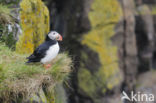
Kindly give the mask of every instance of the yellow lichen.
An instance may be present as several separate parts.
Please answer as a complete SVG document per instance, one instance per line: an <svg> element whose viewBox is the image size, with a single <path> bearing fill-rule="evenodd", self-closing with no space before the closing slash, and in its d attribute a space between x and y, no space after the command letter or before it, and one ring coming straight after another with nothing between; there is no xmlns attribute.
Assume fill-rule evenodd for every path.
<svg viewBox="0 0 156 103"><path fill-rule="evenodd" d="M84 35L82 43L84 45L86 45L98 54L100 60L101 66L101 67L97 69L98 71L93 75L89 78L97 78L95 79L91 79L87 81L97 80L96 79L101 81L94 82L93 85L96 85L94 89L93 89L95 93L96 92L96 88L101 88L104 93L106 90L107 89L111 89L115 86L118 85L121 80L121 76L119 73L117 53L117 47L112 45L112 43L110 39L114 34L114 28L121 18L122 17L122 13L121 8L117 0L102 0L104 1L99 0L95 0L92 5L92 9L93 9L89 14L90 22L91 20L92 30L86 35ZM90 89L87 89L92 85L88 85L87 87L84 86L84 82L86 82L85 78L86 78L90 75L86 74L84 78L83 72L79 72L78 74L79 84L80 88L89 94L94 92L92 90L89 92ZM94 96L94 94L91 95Z"/></svg>
<svg viewBox="0 0 156 103"><path fill-rule="evenodd" d="M23 33L20 37L20 38L16 45L16 51L19 53L32 53L35 48L40 44L43 42L45 36L49 31L49 12L47 8L41 0L22 0L21 4L20 2L21 12L20 10L21 25Z"/></svg>

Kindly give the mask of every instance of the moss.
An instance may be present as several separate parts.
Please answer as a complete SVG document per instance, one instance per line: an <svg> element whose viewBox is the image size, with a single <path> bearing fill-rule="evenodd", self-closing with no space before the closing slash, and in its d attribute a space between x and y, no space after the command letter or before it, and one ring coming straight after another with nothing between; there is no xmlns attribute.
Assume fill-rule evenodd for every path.
<svg viewBox="0 0 156 103"><path fill-rule="evenodd" d="M82 45L85 45L92 49L94 52L98 53L98 55L100 59L101 67L97 69L99 70L93 74L90 74L88 70L86 70L90 68L88 68L80 70L78 74L79 84L80 88L84 91L90 96L94 98L95 98L95 95L98 89L103 90L100 92L104 93L108 89L110 90L121 82L121 77L120 72L118 66L117 47L112 45L112 43L110 39L114 34L114 28L121 18L122 17L122 13L121 8L117 0L102 0L104 1L99 0L95 0L92 5L92 9L93 9L89 14L90 22L91 20L92 29L88 34L84 35L82 43ZM82 55L82 59L86 59L87 57L84 58ZM85 68L83 65L82 66L82 68Z"/></svg>
<svg viewBox="0 0 156 103"><path fill-rule="evenodd" d="M49 12L47 8L41 0L22 0L21 4L20 2L21 12L20 10L21 25L23 32L23 34L21 35L19 40L16 45L16 51L19 53L32 53L35 48L40 44L43 42L46 33L47 34L49 31Z"/></svg>

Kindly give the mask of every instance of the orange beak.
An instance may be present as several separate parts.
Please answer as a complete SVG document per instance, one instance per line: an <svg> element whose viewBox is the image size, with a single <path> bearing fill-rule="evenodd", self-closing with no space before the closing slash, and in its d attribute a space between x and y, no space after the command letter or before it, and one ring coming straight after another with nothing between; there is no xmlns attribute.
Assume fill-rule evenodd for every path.
<svg viewBox="0 0 156 103"><path fill-rule="evenodd" d="M58 39L56 40L61 41L62 41L62 37L59 33Z"/></svg>

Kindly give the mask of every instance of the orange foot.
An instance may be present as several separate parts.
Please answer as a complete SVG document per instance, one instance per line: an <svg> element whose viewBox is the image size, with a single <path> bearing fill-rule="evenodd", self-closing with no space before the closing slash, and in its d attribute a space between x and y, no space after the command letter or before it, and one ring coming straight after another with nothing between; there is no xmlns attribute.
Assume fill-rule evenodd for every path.
<svg viewBox="0 0 156 103"><path fill-rule="evenodd" d="M49 69L51 66L51 64L43 64L43 65L45 69Z"/></svg>

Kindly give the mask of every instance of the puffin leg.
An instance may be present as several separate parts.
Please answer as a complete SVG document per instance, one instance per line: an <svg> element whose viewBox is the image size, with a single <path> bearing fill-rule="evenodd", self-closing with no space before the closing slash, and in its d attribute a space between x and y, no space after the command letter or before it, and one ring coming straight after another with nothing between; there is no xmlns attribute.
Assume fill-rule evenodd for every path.
<svg viewBox="0 0 156 103"><path fill-rule="evenodd" d="M51 64L43 64L43 65L45 69L49 69L51 66Z"/></svg>

